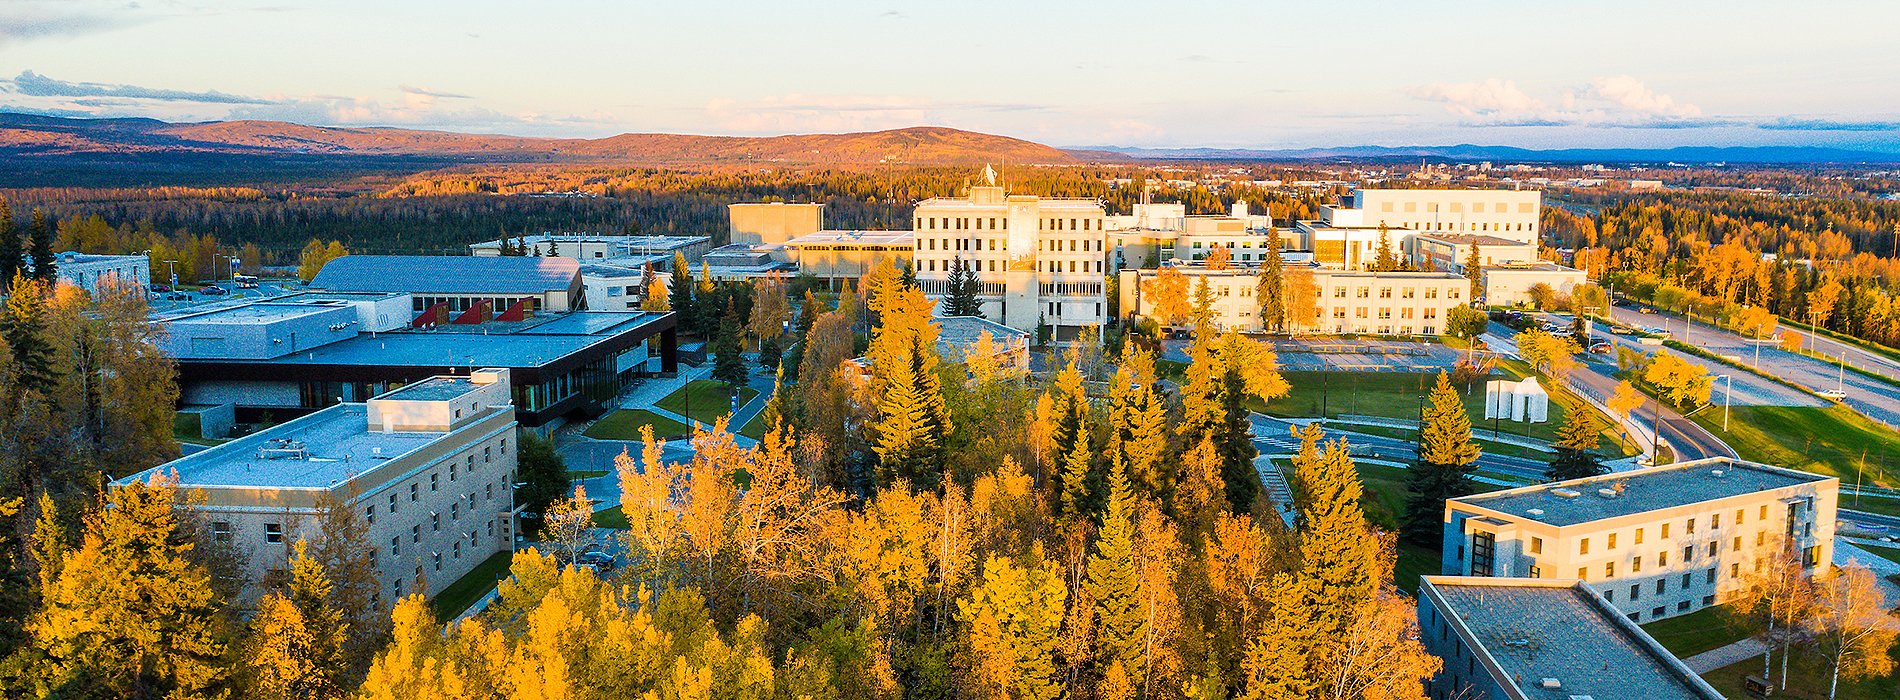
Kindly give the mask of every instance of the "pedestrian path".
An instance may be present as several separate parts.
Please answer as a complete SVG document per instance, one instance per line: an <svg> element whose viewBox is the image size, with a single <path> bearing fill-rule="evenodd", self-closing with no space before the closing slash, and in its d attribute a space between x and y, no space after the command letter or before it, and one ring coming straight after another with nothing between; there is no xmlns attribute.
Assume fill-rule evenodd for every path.
<svg viewBox="0 0 1900 700"><path fill-rule="evenodd" d="M1681 660L1685 665L1697 674L1704 674L1766 653L1766 645L1755 639L1749 638Z"/></svg>
<svg viewBox="0 0 1900 700"><path fill-rule="evenodd" d="M1273 462L1273 457L1264 455L1255 458L1254 466L1260 477L1265 490L1265 494L1285 523L1290 528L1294 527L1295 505L1290 486L1281 471Z"/></svg>

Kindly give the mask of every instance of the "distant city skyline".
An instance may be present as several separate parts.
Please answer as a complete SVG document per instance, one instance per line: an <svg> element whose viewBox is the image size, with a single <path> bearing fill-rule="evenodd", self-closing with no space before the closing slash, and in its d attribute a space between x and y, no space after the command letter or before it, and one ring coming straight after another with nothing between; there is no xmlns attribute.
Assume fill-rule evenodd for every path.
<svg viewBox="0 0 1900 700"><path fill-rule="evenodd" d="M0 7L0 110L75 117L148 117L174 121L265 119L334 126L381 126L550 137L598 137L631 132L748 135L866 131L935 124L1067 147L1284 148L1474 144L1542 148L1714 146L1820 146L1900 152L1900 3L1836 0L1800 5L1762 2L1434 3L1383 2L1134 4L963 2L704 3L292 2L268 7L211 0L197 4L87 0L13 0Z"/></svg>

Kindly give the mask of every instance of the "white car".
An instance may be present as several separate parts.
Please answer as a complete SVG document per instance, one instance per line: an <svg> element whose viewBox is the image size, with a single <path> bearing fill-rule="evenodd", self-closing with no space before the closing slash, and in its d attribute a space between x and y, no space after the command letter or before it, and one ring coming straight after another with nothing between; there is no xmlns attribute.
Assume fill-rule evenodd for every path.
<svg viewBox="0 0 1900 700"><path fill-rule="evenodd" d="M1837 389L1832 390L1823 390L1815 392L1817 395L1837 401L1843 400L1846 394L1843 390Z"/></svg>

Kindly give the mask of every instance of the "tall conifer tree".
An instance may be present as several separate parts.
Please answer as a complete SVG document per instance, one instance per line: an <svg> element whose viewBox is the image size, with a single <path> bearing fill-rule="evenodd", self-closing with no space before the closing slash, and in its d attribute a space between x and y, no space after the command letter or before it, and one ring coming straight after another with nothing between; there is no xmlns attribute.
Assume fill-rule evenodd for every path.
<svg viewBox="0 0 1900 700"><path fill-rule="evenodd" d="M57 278L57 260L55 248L55 230L47 215L43 210L37 208L33 211L30 235L33 277L50 287Z"/></svg>
<svg viewBox="0 0 1900 700"><path fill-rule="evenodd" d="M1407 538L1420 543L1441 542L1444 502L1448 499L1470 494L1474 489L1469 477L1480 454L1479 448L1471 439L1471 424L1462 400L1452 388L1445 372L1440 372L1424 413L1417 450L1417 463L1408 473L1408 498L1403 529Z"/></svg>
<svg viewBox="0 0 1900 700"><path fill-rule="evenodd" d="M1272 229L1266 244L1267 248L1261 268L1261 275L1256 295L1260 305L1260 317L1263 331L1279 331L1284 329L1286 320L1284 266L1278 229Z"/></svg>
<svg viewBox="0 0 1900 700"><path fill-rule="evenodd" d="M1108 493L1094 552L1088 559L1085 586L1094 605L1096 637L1096 664L1105 669L1118 662L1124 673L1141 668L1140 657L1143 647L1147 619L1141 607L1141 575L1136 559L1132 513L1134 502L1124 468L1117 464L1108 468Z"/></svg>
<svg viewBox="0 0 1900 700"><path fill-rule="evenodd" d="M1547 480L1558 481L1596 476L1606 472L1596 451L1600 445L1600 429L1588 407L1580 405L1570 410L1565 424L1559 433L1560 439L1555 445L1556 455L1546 473Z"/></svg>
<svg viewBox="0 0 1900 700"><path fill-rule="evenodd" d="M25 253L15 219L9 203L6 199L0 197L0 279L10 283L23 266Z"/></svg>

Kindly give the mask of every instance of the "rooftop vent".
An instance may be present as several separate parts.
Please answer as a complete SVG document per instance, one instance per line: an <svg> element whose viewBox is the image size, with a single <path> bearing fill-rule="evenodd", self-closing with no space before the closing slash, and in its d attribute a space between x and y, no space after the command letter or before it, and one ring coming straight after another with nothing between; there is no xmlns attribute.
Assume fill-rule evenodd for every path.
<svg viewBox="0 0 1900 700"><path fill-rule="evenodd" d="M1718 479L1726 477L1726 471L1721 469L1713 469L1710 473L1713 478L1718 478Z"/></svg>
<svg viewBox="0 0 1900 700"><path fill-rule="evenodd" d="M1567 488L1556 488L1551 490L1551 494L1566 498L1575 498L1582 494L1578 491Z"/></svg>
<svg viewBox="0 0 1900 700"><path fill-rule="evenodd" d="M1618 497L1618 490L1611 488L1602 488L1597 491L1598 495L1605 499Z"/></svg>
<svg viewBox="0 0 1900 700"><path fill-rule="evenodd" d="M1532 508L1526 512L1533 517L1540 517L1544 515L1545 511L1541 509Z"/></svg>
<svg viewBox="0 0 1900 700"><path fill-rule="evenodd" d="M1554 690L1561 689L1562 685L1560 680L1556 678L1547 678L1542 678L1539 684L1541 688L1548 690Z"/></svg>

